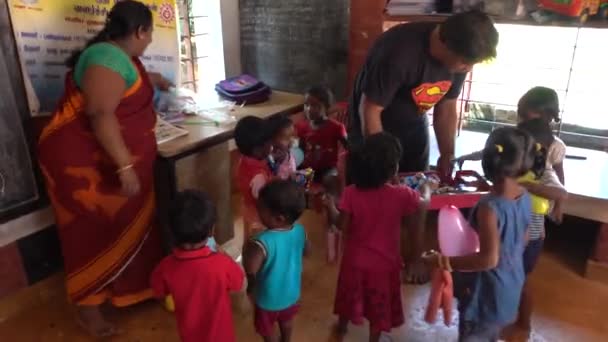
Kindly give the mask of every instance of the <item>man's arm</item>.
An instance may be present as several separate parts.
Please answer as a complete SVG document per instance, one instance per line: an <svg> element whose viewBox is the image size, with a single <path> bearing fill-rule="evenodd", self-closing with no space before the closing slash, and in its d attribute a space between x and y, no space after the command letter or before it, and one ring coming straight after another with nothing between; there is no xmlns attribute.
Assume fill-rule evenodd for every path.
<svg viewBox="0 0 608 342"><path fill-rule="evenodd" d="M381 119L381 114L384 108L367 98L367 97L364 93L361 100L362 104L360 109L363 113L362 127L364 135L367 136L382 132L383 130Z"/></svg>
<svg viewBox="0 0 608 342"><path fill-rule="evenodd" d="M458 118L457 103L457 99L444 99L435 106L433 117L433 124L441 159L445 159L449 160L453 159L455 152L455 137L457 129Z"/></svg>
<svg viewBox="0 0 608 342"><path fill-rule="evenodd" d="M454 75L452 84L449 90L445 96L434 108L433 120L433 124L440 154L440 158L437 162L437 168L440 174L444 177L450 177L453 165L452 163L455 153L455 139L458 122L458 97L461 93L466 76L464 73Z"/></svg>

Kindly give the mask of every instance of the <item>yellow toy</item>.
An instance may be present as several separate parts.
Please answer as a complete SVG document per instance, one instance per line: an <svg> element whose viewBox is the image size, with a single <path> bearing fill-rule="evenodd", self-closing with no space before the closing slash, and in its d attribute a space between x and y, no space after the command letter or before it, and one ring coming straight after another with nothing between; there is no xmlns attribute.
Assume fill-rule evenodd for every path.
<svg viewBox="0 0 608 342"><path fill-rule="evenodd" d="M166 310L170 312L174 312L175 310L175 306L174 301L171 295L169 295L165 297L165 300L164 305Z"/></svg>
<svg viewBox="0 0 608 342"><path fill-rule="evenodd" d="M546 215L549 213L550 206L550 202L546 199L530 193L532 209L533 214ZM530 171L525 175L519 178L518 181L521 182L537 183L539 182L534 173Z"/></svg>

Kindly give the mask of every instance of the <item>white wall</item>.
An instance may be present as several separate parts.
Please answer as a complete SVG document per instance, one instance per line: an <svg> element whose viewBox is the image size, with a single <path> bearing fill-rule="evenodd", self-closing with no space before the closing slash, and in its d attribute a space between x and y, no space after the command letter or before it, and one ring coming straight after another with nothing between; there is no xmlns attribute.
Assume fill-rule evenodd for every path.
<svg viewBox="0 0 608 342"><path fill-rule="evenodd" d="M238 76L241 72L240 34L239 15L239 0L221 0L221 11L222 29L226 77Z"/></svg>

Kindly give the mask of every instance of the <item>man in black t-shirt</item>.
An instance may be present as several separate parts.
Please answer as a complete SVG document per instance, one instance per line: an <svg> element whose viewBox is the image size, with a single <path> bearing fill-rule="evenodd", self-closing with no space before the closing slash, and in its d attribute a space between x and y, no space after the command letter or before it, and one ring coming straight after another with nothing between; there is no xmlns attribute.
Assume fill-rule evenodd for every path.
<svg viewBox="0 0 608 342"><path fill-rule="evenodd" d="M455 134L457 129L457 98L462 88L466 73L470 71L475 64L495 57L498 35L491 19L483 12L474 11L453 15L440 24L430 23L412 23L399 25L383 33L370 50L365 63L357 77L349 106L349 142L354 146L362 142L364 136L384 131L391 133L401 141L403 152L400 168L401 173L427 170L429 163L429 145L428 122L426 112L433 108L433 124L440 152L437 166L440 172L446 174L451 172L451 161L454 157Z"/></svg>

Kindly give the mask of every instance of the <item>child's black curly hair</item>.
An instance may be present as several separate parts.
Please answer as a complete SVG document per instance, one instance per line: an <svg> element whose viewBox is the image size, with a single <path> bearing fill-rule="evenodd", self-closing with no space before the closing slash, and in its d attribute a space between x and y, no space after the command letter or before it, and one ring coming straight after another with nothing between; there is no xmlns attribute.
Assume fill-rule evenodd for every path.
<svg viewBox="0 0 608 342"><path fill-rule="evenodd" d="M169 209L169 221L171 234L175 244L179 245L189 243L198 243L203 241L208 238L211 234L217 218L217 214L215 205L207 195L199 191L191 190L187 190L177 194Z"/></svg>
<svg viewBox="0 0 608 342"><path fill-rule="evenodd" d="M253 116L246 116L239 120L236 125L234 132L235 143L240 153L246 156L252 157L256 149L262 147L272 139L272 130L268 120L263 119Z"/></svg>
<svg viewBox="0 0 608 342"><path fill-rule="evenodd" d="M324 86L313 86L306 91L306 95L312 96L318 100L324 105L326 110L330 109L334 104L334 96L332 92L328 87Z"/></svg>
<svg viewBox="0 0 608 342"><path fill-rule="evenodd" d="M517 125L518 128L527 132L533 137L538 146L534 147L536 151L534 164L532 170L537 177L541 177L546 167L546 162L548 150L552 143L554 142L555 138L549 122L544 119L539 118L522 122Z"/></svg>
<svg viewBox="0 0 608 342"><path fill-rule="evenodd" d="M274 215L281 215L291 224L292 224L299 219L306 207L306 198L304 190L296 182L289 180L283 180L277 179L266 184L260 191L258 200L260 205L262 205L270 211Z"/></svg>
<svg viewBox="0 0 608 342"><path fill-rule="evenodd" d="M530 134L523 130L512 127L497 128L491 133L486 142L482 157L482 166L486 177L493 182L497 182L507 178L518 178L522 176L533 168L537 152L535 140Z"/></svg>
<svg viewBox="0 0 608 342"><path fill-rule="evenodd" d="M349 175L354 184L359 188L366 189L371 189L380 187L392 178L397 173L400 157L401 159L402 149L398 139L388 133L382 132L370 136L365 139L364 144L351 150L348 160Z"/></svg>
<svg viewBox="0 0 608 342"><path fill-rule="evenodd" d="M541 115L545 121L551 123L552 121L556 122L560 122L560 117L559 98L557 92L550 88L539 86L529 89L520 99L518 105L518 117L523 118L529 112L535 112Z"/></svg>
<svg viewBox="0 0 608 342"><path fill-rule="evenodd" d="M294 125L293 121L287 116L285 115L278 115L268 119L268 125L270 132L271 136L274 137L278 135L281 131L289 127Z"/></svg>

